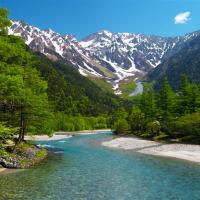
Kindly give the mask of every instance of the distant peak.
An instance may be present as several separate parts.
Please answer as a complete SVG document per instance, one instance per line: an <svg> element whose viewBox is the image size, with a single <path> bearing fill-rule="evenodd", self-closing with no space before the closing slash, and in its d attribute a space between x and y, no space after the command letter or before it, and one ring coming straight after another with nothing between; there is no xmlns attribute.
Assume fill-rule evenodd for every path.
<svg viewBox="0 0 200 200"><path fill-rule="evenodd" d="M63 36L65 39L72 41L77 41L76 37L74 36L76 35L71 34L67 34Z"/></svg>
<svg viewBox="0 0 200 200"><path fill-rule="evenodd" d="M104 34L109 37L113 36L112 35L112 32L111 32L107 30L103 30L97 33L102 34Z"/></svg>
<svg viewBox="0 0 200 200"><path fill-rule="evenodd" d="M55 32L50 28L49 28L46 30L45 31L50 34Z"/></svg>

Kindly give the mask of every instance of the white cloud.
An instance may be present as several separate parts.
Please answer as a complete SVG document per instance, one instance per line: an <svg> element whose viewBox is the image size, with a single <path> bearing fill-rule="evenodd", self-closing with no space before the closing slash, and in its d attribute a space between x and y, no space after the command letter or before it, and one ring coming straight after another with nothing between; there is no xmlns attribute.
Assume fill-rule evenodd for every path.
<svg viewBox="0 0 200 200"><path fill-rule="evenodd" d="M174 20L175 24L184 24L188 22L191 18L189 18L191 13L189 12L182 12L184 13L179 13L179 14L175 16Z"/></svg>

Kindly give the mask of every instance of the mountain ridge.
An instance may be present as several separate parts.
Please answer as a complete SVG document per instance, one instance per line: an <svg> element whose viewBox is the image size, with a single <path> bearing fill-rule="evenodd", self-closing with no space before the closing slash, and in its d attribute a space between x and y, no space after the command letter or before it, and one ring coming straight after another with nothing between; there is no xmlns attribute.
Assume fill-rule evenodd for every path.
<svg viewBox="0 0 200 200"><path fill-rule="evenodd" d="M129 78L136 80L146 75L160 64L169 58L169 57L177 52L189 41L200 35L200 31L187 34L184 36L170 37L166 37L151 35L146 35L138 33L115 33L105 30L100 31L89 35L81 40L77 40L75 36L71 34L62 35L53 31L52 29L42 30L38 28L19 21L12 21L12 25L9 29L9 34L21 36L33 51L40 52L54 60L63 60L63 61L73 65L83 76L93 76L105 79L112 84L116 94L120 94L119 87L119 81Z"/></svg>
<svg viewBox="0 0 200 200"><path fill-rule="evenodd" d="M181 77L183 74L188 76L188 80L192 83L200 84L200 34L199 36L185 44L180 51L172 55L169 59L165 61L161 64L158 67L148 74L147 78L147 82L148 81L154 82L154 88L159 89L162 83L165 76L168 80L173 89L178 89L181 85Z"/></svg>

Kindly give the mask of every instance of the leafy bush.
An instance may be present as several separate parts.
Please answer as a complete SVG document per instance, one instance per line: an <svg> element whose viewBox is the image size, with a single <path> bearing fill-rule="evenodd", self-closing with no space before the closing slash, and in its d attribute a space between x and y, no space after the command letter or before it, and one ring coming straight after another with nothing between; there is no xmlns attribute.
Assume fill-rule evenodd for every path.
<svg viewBox="0 0 200 200"><path fill-rule="evenodd" d="M182 136L182 140L187 141L188 139L188 141L196 139L197 142L200 141L200 112L195 112L197 113L189 114L188 114L184 116L178 118L171 126L172 126L172 130L174 134L175 134L181 138Z"/></svg>
<svg viewBox="0 0 200 200"><path fill-rule="evenodd" d="M118 121L114 124L115 133L121 135L125 135L129 133L129 131L130 131L128 122L124 119L122 119Z"/></svg>
<svg viewBox="0 0 200 200"><path fill-rule="evenodd" d="M0 143L2 143L9 139L13 139L13 136L16 132L17 134L18 128L13 128L7 127L2 123L0 123L0 141L1 141Z"/></svg>
<svg viewBox="0 0 200 200"><path fill-rule="evenodd" d="M46 157L47 153L48 152L44 149L39 149L41 150L37 151L36 157L40 159L42 159Z"/></svg>
<svg viewBox="0 0 200 200"><path fill-rule="evenodd" d="M80 115L78 116L70 116L64 113L56 113L54 119L52 123L53 127L54 130L58 131L62 130L63 131L74 131L87 130L100 129L107 128L108 126L108 118L107 116L89 117L85 117Z"/></svg>
<svg viewBox="0 0 200 200"><path fill-rule="evenodd" d="M154 121L152 122L148 122L146 126L146 132L152 136L156 136L159 135L161 127L160 122L158 121Z"/></svg>
<svg viewBox="0 0 200 200"><path fill-rule="evenodd" d="M134 106L129 116L129 122L131 127L131 131L136 134L139 135L144 133L145 132L146 124L145 114L139 109L141 108Z"/></svg>

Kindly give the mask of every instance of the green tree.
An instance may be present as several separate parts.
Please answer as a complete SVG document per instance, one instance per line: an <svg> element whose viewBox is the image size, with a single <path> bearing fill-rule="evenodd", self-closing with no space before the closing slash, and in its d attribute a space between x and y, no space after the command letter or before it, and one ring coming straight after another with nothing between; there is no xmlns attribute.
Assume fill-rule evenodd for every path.
<svg viewBox="0 0 200 200"><path fill-rule="evenodd" d="M192 113L196 111L200 106L200 92L199 87L195 84L190 84L186 75L182 75L181 80L182 84L180 89L179 92L178 100L179 100L179 110L180 115L183 115L188 113Z"/></svg>
<svg viewBox="0 0 200 200"><path fill-rule="evenodd" d="M153 85L151 84L144 84L143 94L142 95L141 100L140 107L143 113L145 113L146 118L150 118L152 121L155 117L156 113L157 110L156 105L156 98L155 93L153 87Z"/></svg>
<svg viewBox="0 0 200 200"><path fill-rule="evenodd" d="M176 96L173 92L166 78L165 78L158 95L158 103L159 113L160 117L163 122L167 122L172 119L172 118L175 113L176 100Z"/></svg>
<svg viewBox="0 0 200 200"><path fill-rule="evenodd" d="M47 84L40 76L37 70L32 67L32 54L26 50L25 44L20 38L12 36L0 36L0 59L1 57L0 66L0 107L2 111L1 119L7 123L19 128L19 134L18 143L22 141L24 137L26 131L34 133L39 130L41 130L41 128L44 123L41 123L42 119L47 119L47 116L50 116L47 94L46 92L47 88ZM45 130L49 130L47 127Z"/></svg>
<svg viewBox="0 0 200 200"><path fill-rule="evenodd" d="M128 122L124 119L120 119L115 123L114 124L114 129L116 134L121 135L125 135L129 133L129 126Z"/></svg>
<svg viewBox="0 0 200 200"><path fill-rule="evenodd" d="M199 112L195 112L197 113L187 114L177 119L173 124L172 132L176 134L176 138L177 137L182 140L180 141L187 142L200 143L200 114Z"/></svg>
<svg viewBox="0 0 200 200"><path fill-rule="evenodd" d="M31 131L33 133L39 133L44 125L46 125L45 122L48 122L47 118L51 119L51 115L49 107L47 93L46 94L47 87L47 83L43 80L41 78L36 70L29 67L24 67L23 82L23 94L20 98L20 111L19 109L20 117L20 130L19 139L23 141L26 130L27 128L27 131ZM42 130L47 130L46 134L50 134L52 130L48 128ZM46 133L44 131L43 134L45 134Z"/></svg>
<svg viewBox="0 0 200 200"><path fill-rule="evenodd" d="M145 130L145 126L146 122L145 115L141 110L139 107L135 106L133 107L128 119L129 119L129 121L131 129L132 132L138 135L142 134Z"/></svg>
<svg viewBox="0 0 200 200"><path fill-rule="evenodd" d="M146 126L146 134L148 134L152 137L158 136L160 132L161 126L159 122L160 121L150 121L152 122L148 122Z"/></svg>
<svg viewBox="0 0 200 200"><path fill-rule="evenodd" d="M11 22L8 18L8 14L9 14L8 10L4 8L0 8L0 35L7 35L8 31L8 27L11 26L12 23Z"/></svg>

